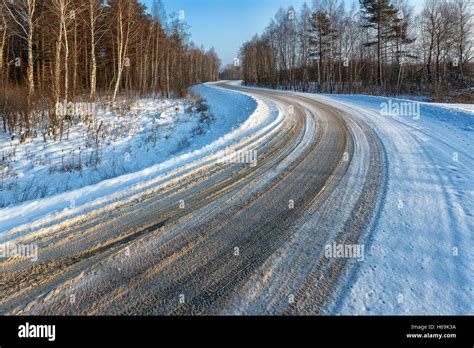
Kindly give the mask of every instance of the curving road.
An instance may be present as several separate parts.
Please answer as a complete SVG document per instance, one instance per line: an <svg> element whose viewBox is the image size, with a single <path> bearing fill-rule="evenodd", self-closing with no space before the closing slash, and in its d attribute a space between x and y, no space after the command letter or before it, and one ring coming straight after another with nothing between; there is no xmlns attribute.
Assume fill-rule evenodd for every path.
<svg viewBox="0 0 474 348"><path fill-rule="evenodd" d="M22 238L21 243L39 244L39 262L15 259L3 260L0 264L3 273L0 282L0 314L146 314L314 314L325 313L342 292L347 279L357 266L357 259L326 257L325 246L332 243L347 245L363 244L370 235L384 191L386 168L383 147L373 130L360 120L330 105L306 97L255 89L244 92L287 111L283 122L275 131L249 136L234 146L235 150L258 152L258 165L220 163L211 159L190 172L179 172L166 183L157 185L138 198L134 197L49 228L47 233L31 233ZM221 88L240 89L226 84L220 84Z"/></svg>

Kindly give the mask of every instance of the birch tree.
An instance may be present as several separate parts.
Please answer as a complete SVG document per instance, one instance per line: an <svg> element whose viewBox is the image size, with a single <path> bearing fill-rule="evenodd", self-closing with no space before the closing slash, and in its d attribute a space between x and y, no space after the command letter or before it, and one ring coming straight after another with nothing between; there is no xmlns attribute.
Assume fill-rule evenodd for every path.
<svg viewBox="0 0 474 348"><path fill-rule="evenodd" d="M131 38L136 32L138 21L137 15L139 6L135 0L115 0L111 5L114 11L114 17L115 38L117 66L115 81L115 84L112 96L112 103L116 103L115 102L122 80L124 69L130 67L131 61L127 54L128 54L129 42Z"/></svg>
<svg viewBox="0 0 474 348"><path fill-rule="evenodd" d="M3 6L7 12L20 29L19 37L26 41L27 47L27 75L28 97L28 104L31 103L35 89L34 72L33 42L33 38L36 22L35 14L36 6L36 0L18 0L11 2L6 0L2 0ZM25 120L28 132L30 127L28 116Z"/></svg>

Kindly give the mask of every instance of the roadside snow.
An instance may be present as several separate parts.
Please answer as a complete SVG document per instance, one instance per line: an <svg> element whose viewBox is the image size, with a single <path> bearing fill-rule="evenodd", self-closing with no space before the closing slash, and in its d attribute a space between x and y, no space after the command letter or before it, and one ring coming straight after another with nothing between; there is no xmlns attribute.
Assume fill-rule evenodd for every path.
<svg viewBox="0 0 474 348"><path fill-rule="evenodd" d="M209 84L194 87L194 92L198 93L207 100L215 120L209 125L204 135L194 136L188 147L178 150L171 145L170 139L176 140L175 144L179 142L180 136L189 135L196 123L189 121L186 115L179 114L162 118L164 126L163 132L174 132L173 136L152 148L148 152L142 150L146 143L145 132L139 132L122 140L121 148L127 149L131 144L142 151L132 152L129 168L136 170L129 173L47 197L33 200L0 209L0 241L11 239L19 231L28 224L30 229L35 229L66 217L76 216L109 203L128 197L152 186L167 181L174 170L188 170L201 166L206 157L216 153L250 135L267 131L281 121L282 117L278 110L270 108L264 103L245 94L221 89ZM153 127L155 120L155 103L143 102L138 109L144 112L140 130L146 126ZM26 171L25 175L31 179L42 179L35 171ZM58 182L52 181L55 188L61 186ZM23 162L28 162L25 158L20 158ZM190 115L189 119L195 116Z"/></svg>
<svg viewBox="0 0 474 348"><path fill-rule="evenodd" d="M389 98L376 97L331 95L314 97L323 99L365 120L379 135L384 145L388 158L389 174L386 193L381 214L366 250L366 257L347 289L345 297L331 309L334 314L416 314L421 315L474 314L474 228L473 143L474 119L470 113L454 109L447 109L427 103L421 103L419 115L382 115L381 110ZM403 100L391 99L392 103L403 103Z"/></svg>
<svg viewBox="0 0 474 348"><path fill-rule="evenodd" d="M129 111L122 115L118 111L99 110L96 118L90 121L79 120L64 134L62 139L44 141L42 136L30 139L24 144L20 144L18 138L11 140L8 135L2 134L0 142L0 153L2 157L2 167L0 189L0 206L7 206L34 199L50 196L82 187L127 173L137 171L164 160L190 146L191 141L200 133L208 130L210 122L200 122L201 115L187 100L140 100L133 105Z"/></svg>
<svg viewBox="0 0 474 348"><path fill-rule="evenodd" d="M440 103L431 103L434 105L440 106L446 108L457 109L470 112L473 114L470 116L474 116L474 104L458 104Z"/></svg>

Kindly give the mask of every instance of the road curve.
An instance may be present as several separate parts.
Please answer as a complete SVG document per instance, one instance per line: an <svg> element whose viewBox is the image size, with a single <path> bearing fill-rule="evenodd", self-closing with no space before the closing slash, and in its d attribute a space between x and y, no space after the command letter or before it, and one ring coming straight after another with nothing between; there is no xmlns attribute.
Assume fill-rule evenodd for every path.
<svg viewBox="0 0 474 348"><path fill-rule="evenodd" d="M383 147L374 132L360 120L333 107L307 97L255 89L244 92L287 111L283 123L272 133L244 139L233 147L237 150L256 150L258 155L257 165L220 163L213 161L154 188L141 196L51 227L46 233L31 233L21 238L21 243L38 244L40 259L36 262L14 259L1 261L2 277L0 284L0 314L162 315L203 314L312 314L327 313L332 303L344 293L345 281L358 264L355 259L326 257L324 251L327 244L364 244L370 234L378 213L384 190L385 162ZM221 88L242 89L222 83Z"/></svg>

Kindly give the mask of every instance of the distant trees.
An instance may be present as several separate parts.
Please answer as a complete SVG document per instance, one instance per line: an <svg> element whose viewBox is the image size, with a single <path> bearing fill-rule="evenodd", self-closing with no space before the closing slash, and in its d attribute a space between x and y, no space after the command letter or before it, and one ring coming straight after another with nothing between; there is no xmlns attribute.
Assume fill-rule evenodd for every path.
<svg viewBox="0 0 474 348"><path fill-rule="evenodd" d="M55 105L61 101L89 100L94 101L98 98L107 98L113 104L121 94L131 97L144 95L185 96L190 85L218 79L220 62L214 50L205 51L189 42L189 35L184 21L175 16L170 23L163 23L165 14L161 1L154 0L152 14L148 14L145 7L137 0L0 0L0 109L4 129L13 132L20 131L26 138L37 125L49 130L53 134L62 129L64 122L69 122L67 117L55 114ZM19 97L25 95L25 102Z"/></svg>
<svg viewBox="0 0 474 348"><path fill-rule="evenodd" d="M436 95L442 95L448 87L447 81L457 85L463 85L472 81L472 72L469 65L472 59L472 12L470 0L437 1L433 0L426 0L422 14L418 18L420 24L419 31L421 35L421 43L420 47L424 55L424 60L427 79L434 88Z"/></svg>
<svg viewBox="0 0 474 348"><path fill-rule="evenodd" d="M161 25L166 25L166 13L162 0L153 0L151 9L152 17L154 20L158 20L163 24Z"/></svg>
<svg viewBox="0 0 474 348"><path fill-rule="evenodd" d="M219 76L220 81L221 80L240 80L242 79L240 65L236 64L227 64L222 70Z"/></svg>
<svg viewBox="0 0 474 348"><path fill-rule="evenodd" d="M30 100L34 92L33 63L33 38L35 23L36 0L20 0L7 2L6 0L3 0L3 7L10 16L11 19L16 23L18 31L17 32L17 36L21 39L25 40L27 48L28 61L27 68L28 94Z"/></svg>
<svg viewBox="0 0 474 348"><path fill-rule="evenodd" d="M15 33L18 38L23 41L26 46L27 56L27 109L22 113L26 135L29 134L31 126L28 110L31 106L32 99L35 88L34 77L33 38L35 27L35 20L36 0L24 0L10 1L2 0L2 15L5 26L4 32L9 29L6 26L5 13L15 23L16 27ZM15 57L15 66L21 65L21 57Z"/></svg>
<svg viewBox="0 0 474 348"><path fill-rule="evenodd" d="M310 46L310 37L312 30L311 14L311 10L307 4L308 3L304 3L298 20L298 33L297 35L298 39L297 44L299 55L298 53L299 60L297 64L300 66L301 76L296 75L301 79L302 89L307 90L309 86L309 73L308 69L309 65L309 60L311 55Z"/></svg>
<svg viewBox="0 0 474 348"><path fill-rule="evenodd" d="M342 0L317 0L310 6L305 3L297 14L292 7L280 9L262 34L254 37L241 46L242 76L246 84L316 92L357 92L363 90L367 93L388 94L413 93L433 93L439 97L450 87L460 90L472 84L472 10L469 0L425 0L423 12L415 18L407 0L359 0L359 6L354 6L348 11Z"/></svg>

